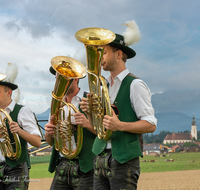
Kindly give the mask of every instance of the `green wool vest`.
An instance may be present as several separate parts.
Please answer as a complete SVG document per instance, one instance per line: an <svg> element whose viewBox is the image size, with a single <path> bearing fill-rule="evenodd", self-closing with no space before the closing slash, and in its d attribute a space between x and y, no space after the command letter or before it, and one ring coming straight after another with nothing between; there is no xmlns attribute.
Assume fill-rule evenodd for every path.
<svg viewBox="0 0 200 190"><path fill-rule="evenodd" d="M28 166L29 167L30 167L30 163L29 161L27 147L27 143L24 139L19 136L20 141L21 145L22 152L20 158L17 160L12 160L7 157L5 157L6 161L6 164L13 168L14 167L21 163L26 161ZM11 117L13 121L17 122L18 114L20 110L22 107L22 105L20 105L16 104L13 111L10 113L10 117ZM10 129L8 123L6 123L9 135L12 145L14 151L15 153L16 149L13 136L11 132L10 133Z"/></svg>
<svg viewBox="0 0 200 190"><path fill-rule="evenodd" d="M124 163L132 159L137 157L142 156L142 135L131 133L118 131L114 131L112 134L111 138L112 152L112 157L120 163ZM123 80L116 98L114 102L114 103L117 107L119 111L119 113L118 117L120 121L129 122L133 122L138 121L138 119L135 112L134 111L131 106L130 95L130 87L131 83L136 77L131 74L129 74ZM96 137L92 150L96 156L97 155L100 154L105 149L107 142L103 140L98 139L98 137Z"/></svg>
<svg viewBox="0 0 200 190"><path fill-rule="evenodd" d="M79 166L81 171L85 173L93 169L93 159L95 155L94 154L91 150L92 150L93 143L96 136L96 135L91 132L88 130L84 128L83 129L83 142L81 151L78 156ZM49 167L48 171L52 173L54 172L57 165L58 165L59 157L59 152L55 150L54 145L53 145L51 158L50 161ZM77 142L77 131L74 131L75 142Z"/></svg>

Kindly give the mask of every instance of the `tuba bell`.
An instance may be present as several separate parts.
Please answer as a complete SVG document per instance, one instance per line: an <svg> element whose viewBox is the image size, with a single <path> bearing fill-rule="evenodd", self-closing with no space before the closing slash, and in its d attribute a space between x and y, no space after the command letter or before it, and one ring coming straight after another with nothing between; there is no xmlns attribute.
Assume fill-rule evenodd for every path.
<svg viewBox="0 0 200 190"><path fill-rule="evenodd" d="M6 75L2 73L0 73L0 81L4 80L6 77Z"/></svg>
<svg viewBox="0 0 200 190"><path fill-rule="evenodd" d="M1 122L0 127L0 149L4 157L8 157L9 159L16 160L20 158L21 154L21 145L19 137L17 133L14 133L12 134L15 142L12 147L10 136L9 138L9 136L6 124L8 120L8 122L12 122L12 120L10 116L4 109L0 109L0 118ZM4 117L3 118L3 113L6 116Z"/></svg>
<svg viewBox="0 0 200 190"><path fill-rule="evenodd" d="M105 129L103 125L103 119L104 115L108 115L111 116L112 114L110 100L106 82L104 78L101 75L101 66L104 48L103 46L111 42L116 38L115 34L111 31L106 29L100 28L85 28L76 32L75 36L77 40L85 44L87 59L87 64L88 80L90 93L92 94L92 98L88 100L90 105L91 103L91 111L94 129L96 130L98 138L101 139L107 140L111 137L112 133L111 131ZM101 88L100 84L101 86L102 84L102 90Z"/></svg>
<svg viewBox="0 0 200 190"><path fill-rule="evenodd" d="M66 158L71 159L75 158L80 152L82 147L83 135L83 130L81 126L77 125L77 141L76 148L77 149L73 150L72 137L73 133L73 129L71 121L71 108L76 113L80 111L71 103L66 103L63 98L75 78L79 79L85 77L87 73L84 65L78 61L72 58L64 56L56 56L51 61L51 65L56 72L56 80L55 84L54 89L51 95L52 97L50 112L51 116L55 114L54 126L55 124L55 134L54 138L55 144L55 149L64 155ZM65 118L65 111L63 108L66 104L69 114L67 120Z"/></svg>

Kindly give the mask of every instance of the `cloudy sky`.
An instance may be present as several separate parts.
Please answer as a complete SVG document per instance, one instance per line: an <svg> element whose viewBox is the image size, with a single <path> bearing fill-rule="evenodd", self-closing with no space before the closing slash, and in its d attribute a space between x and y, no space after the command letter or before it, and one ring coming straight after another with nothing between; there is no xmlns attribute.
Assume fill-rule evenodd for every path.
<svg viewBox="0 0 200 190"><path fill-rule="evenodd" d="M104 0L100 1L94 0L76 0L72 1L66 0L0 0L0 72L4 73L9 62L17 65L19 71L16 81L21 92L21 97L19 102L29 107L36 113L41 113L45 111L49 108L51 100L51 92L54 88L55 80L53 76L49 73L50 62L53 57L61 55L65 56L69 56L78 60L85 64L86 60L84 45L76 40L74 36L77 31L83 28L90 27L99 27L108 29L116 33L122 34L127 27L122 24L129 20L135 20L139 26L142 37L140 41L136 45L131 46L137 53L136 57L127 62L127 68L133 73L145 81L151 90L152 94L157 93L161 93L168 90L200 90L200 85L196 83L200 82L200 25L199 0L169 0L165 1L157 0ZM87 79L80 81L81 91L88 90L87 83ZM103 72L106 77L109 74Z"/></svg>

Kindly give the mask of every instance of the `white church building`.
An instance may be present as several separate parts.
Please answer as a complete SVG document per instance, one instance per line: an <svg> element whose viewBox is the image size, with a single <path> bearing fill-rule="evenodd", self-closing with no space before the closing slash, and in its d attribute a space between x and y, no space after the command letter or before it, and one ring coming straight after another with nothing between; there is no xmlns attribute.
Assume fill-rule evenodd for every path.
<svg viewBox="0 0 200 190"><path fill-rule="evenodd" d="M193 119L191 127L191 133L178 133L168 134L165 138L163 142L165 144L170 143L168 144L173 143L179 143L192 142L193 139L197 140L197 128L195 118L193 114Z"/></svg>

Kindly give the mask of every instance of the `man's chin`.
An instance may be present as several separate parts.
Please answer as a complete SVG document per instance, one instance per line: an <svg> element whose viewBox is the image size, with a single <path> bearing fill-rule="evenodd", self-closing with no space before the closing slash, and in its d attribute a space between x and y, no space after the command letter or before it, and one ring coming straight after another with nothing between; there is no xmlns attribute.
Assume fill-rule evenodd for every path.
<svg viewBox="0 0 200 190"><path fill-rule="evenodd" d="M104 71L108 71L107 67L104 66L102 67Z"/></svg>

